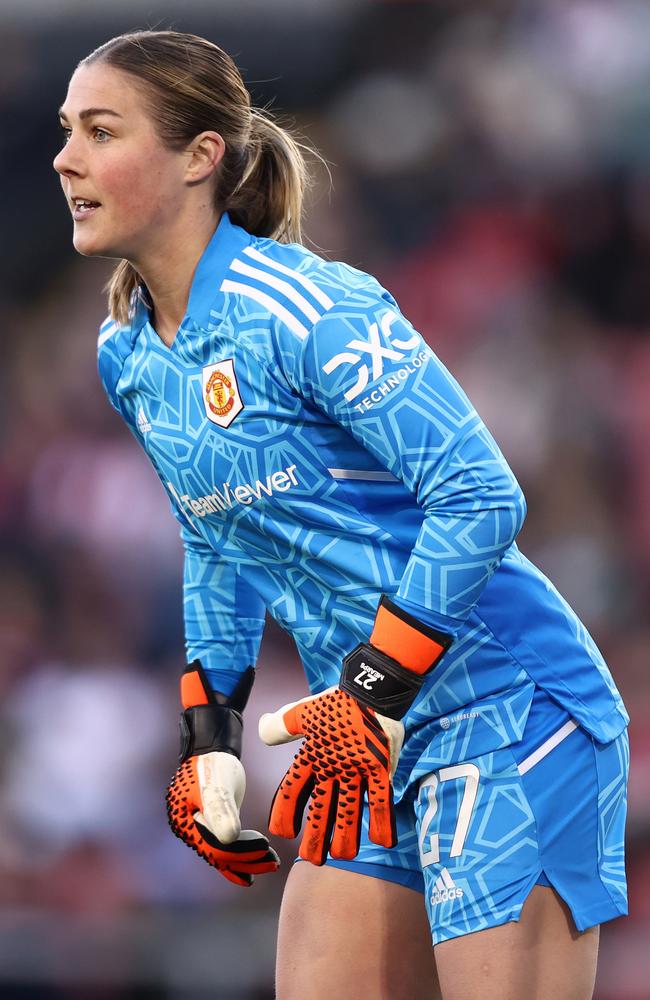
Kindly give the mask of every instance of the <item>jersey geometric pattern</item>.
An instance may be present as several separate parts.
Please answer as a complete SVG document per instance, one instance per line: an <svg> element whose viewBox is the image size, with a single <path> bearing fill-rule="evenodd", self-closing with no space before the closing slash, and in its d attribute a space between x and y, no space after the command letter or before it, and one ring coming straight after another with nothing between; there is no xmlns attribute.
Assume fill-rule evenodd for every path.
<svg viewBox="0 0 650 1000"><path fill-rule="evenodd" d="M627 889L624 851L626 788L619 776L628 774L630 762L630 750L627 734L623 734L613 745L604 747L595 746L596 764L599 777L598 819L599 867L602 881L614 903L620 907L622 912L627 912Z"/></svg>
<svg viewBox="0 0 650 1000"><path fill-rule="evenodd" d="M425 900L435 943L517 919L530 890L538 880L554 886L570 908L579 931L627 912L627 898L623 858L628 745L626 733L601 748L579 729L522 777L511 750L505 749L463 765L436 771L423 780L416 805L419 856L424 878ZM444 872L446 892L437 885ZM594 746L601 759L594 761Z"/></svg>
<svg viewBox="0 0 650 1000"><path fill-rule="evenodd" d="M628 912L624 860L624 842L629 746L625 731L610 744L600 745L573 723L563 722L567 715L538 690L536 726L528 723L522 740L504 748L451 766L437 766L422 775L396 808L398 846L389 851L370 843L365 822L359 854L352 863L328 860L327 864L397 882L424 893L434 944L516 919L534 883L553 885L571 909L576 926L581 930ZM545 748L539 746L540 733L545 737Z"/></svg>
<svg viewBox="0 0 650 1000"><path fill-rule="evenodd" d="M395 786L405 788L423 747L417 731L473 702L490 698L491 716L451 733L436 729L443 757L501 744L502 733L514 724L503 707L513 693L522 712L533 685L554 684L554 696L599 739L612 739L628 719L602 659L576 616L513 544L526 512L522 493L493 439L463 391L375 279L344 264L325 261L304 248L250 236L224 215L196 270L186 315L171 348L153 330L144 300L139 301L128 327L107 321L99 333L99 370L107 393L147 453L170 498L186 547L185 614L188 661L199 656L214 684L224 691L257 655L266 610L294 637L312 691L319 692L337 682L343 655L368 638L382 592L456 639L406 717L407 737ZM233 371L242 407L226 427L207 419L202 371L209 366L222 389Z"/></svg>

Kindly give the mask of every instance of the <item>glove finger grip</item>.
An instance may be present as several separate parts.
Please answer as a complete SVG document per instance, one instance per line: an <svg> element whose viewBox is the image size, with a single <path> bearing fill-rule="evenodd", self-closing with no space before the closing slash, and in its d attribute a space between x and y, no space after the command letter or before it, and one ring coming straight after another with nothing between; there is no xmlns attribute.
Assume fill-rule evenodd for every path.
<svg viewBox="0 0 650 1000"><path fill-rule="evenodd" d="M250 836L241 837L233 842L225 843L218 838L206 824L202 815L198 812L194 817L195 826L199 831L205 842L220 852L224 858L247 857L255 859L269 852L274 853L265 836L255 831L243 831Z"/></svg>
<svg viewBox="0 0 650 1000"><path fill-rule="evenodd" d="M224 845L197 819L194 823L194 835L191 842L186 841L200 856L224 873L226 868L239 872L253 874L274 871L279 867L279 859L266 840L261 834L254 840L237 841L233 844Z"/></svg>
<svg viewBox="0 0 650 1000"><path fill-rule="evenodd" d="M272 801L269 819L269 830L272 834L289 839L295 838L299 833L305 808L314 787L313 766L301 748L296 756L290 768L278 787Z"/></svg>
<svg viewBox="0 0 650 1000"><path fill-rule="evenodd" d="M169 823L174 833L182 839L186 839L184 834L193 826L193 813L202 808L200 788L194 759L190 759L180 766L173 778L167 791L166 802Z"/></svg>
<svg viewBox="0 0 650 1000"><path fill-rule="evenodd" d="M389 848L397 845L397 834L393 801L393 792L392 785L385 771L378 771L368 777L369 835L370 840L374 843Z"/></svg>
<svg viewBox="0 0 650 1000"><path fill-rule="evenodd" d="M227 880L236 885L246 887L252 886L254 879L251 874L226 869L222 869L221 873Z"/></svg>
<svg viewBox="0 0 650 1000"><path fill-rule="evenodd" d="M344 860L352 860L358 854L360 842L363 806L366 785L359 775L347 780L340 780L337 814L331 842L330 853L332 858Z"/></svg>
<svg viewBox="0 0 650 1000"><path fill-rule="evenodd" d="M326 860L337 815L339 792L338 781L329 779L316 783L310 803L307 820L300 847L300 857L318 866L322 866Z"/></svg>

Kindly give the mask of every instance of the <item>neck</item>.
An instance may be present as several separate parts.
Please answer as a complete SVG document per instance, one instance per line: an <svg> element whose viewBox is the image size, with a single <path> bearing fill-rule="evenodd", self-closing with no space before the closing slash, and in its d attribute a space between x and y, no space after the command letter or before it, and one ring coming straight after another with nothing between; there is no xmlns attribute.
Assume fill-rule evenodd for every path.
<svg viewBox="0 0 650 1000"><path fill-rule="evenodd" d="M155 249L143 256L143 260L131 261L143 279L152 303L152 325L165 344L171 347L186 312L193 278L199 261L219 222L219 218L206 211L203 217L196 225L176 227L177 231L166 234L165 238L157 242Z"/></svg>

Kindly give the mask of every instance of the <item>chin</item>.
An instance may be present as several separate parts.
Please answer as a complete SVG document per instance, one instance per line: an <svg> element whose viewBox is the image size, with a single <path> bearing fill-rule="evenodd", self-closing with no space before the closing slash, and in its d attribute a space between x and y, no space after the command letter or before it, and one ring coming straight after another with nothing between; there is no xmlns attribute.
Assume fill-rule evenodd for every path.
<svg viewBox="0 0 650 1000"><path fill-rule="evenodd" d="M75 250L80 254L84 256L99 256L105 254L105 248L96 240L91 239L83 235L73 236L73 245Z"/></svg>
<svg viewBox="0 0 650 1000"><path fill-rule="evenodd" d="M73 237L73 244L74 248L80 255L90 257L117 258L123 256L105 241L84 233L75 233Z"/></svg>

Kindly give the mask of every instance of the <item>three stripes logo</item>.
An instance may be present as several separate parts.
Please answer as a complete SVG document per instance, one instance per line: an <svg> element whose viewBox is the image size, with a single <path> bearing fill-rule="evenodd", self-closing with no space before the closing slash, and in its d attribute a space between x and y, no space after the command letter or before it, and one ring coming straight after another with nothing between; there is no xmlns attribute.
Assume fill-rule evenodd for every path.
<svg viewBox="0 0 650 1000"><path fill-rule="evenodd" d="M447 869L443 867L440 875L437 879L431 897L431 904L434 906L440 903L462 898L465 893L461 888L457 887Z"/></svg>
<svg viewBox="0 0 650 1000"><path fill-rule="evenodd" d="M147 417L142 405L140 405L136 420L138 429L142 435L151 432L152 428L152 424Z"/></svg>
<svg viewBox="0 0 650 1000"><path fill-rule="evenodd" d="M245 247L241 257L232 260L227 275L220 285L221 291L235 293L251 299L276 316L301 340L307 338L312 328L334 304L333 300L307 276L299 271L282 264L252 247Z"/></svg>

